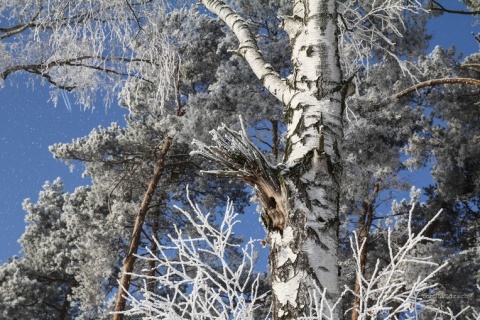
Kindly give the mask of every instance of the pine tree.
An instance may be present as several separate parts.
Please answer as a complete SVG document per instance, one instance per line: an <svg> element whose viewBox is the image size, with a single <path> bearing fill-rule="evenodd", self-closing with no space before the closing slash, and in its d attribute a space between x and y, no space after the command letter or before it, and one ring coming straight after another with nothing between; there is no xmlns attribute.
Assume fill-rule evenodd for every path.
<svg viewBox="0 0 480 320"><path fill-rule="evenodd" d="M51 148L57 158L85 163L85 174L92 178L93 186L64 196L65 225L80 246L72 249L71 260L78 262L70 273L77 281L71 290L84 318L109 308L101 291L107 293L123 259L110 253L126 252L135 216L152 175L163 142L172 139L158 183L144 224L144 243L157 249L170 240L160 236L158 244L149 237L151 233L172 234L171 218L183 226L180 216L166 207L169 201L181 201L186 183L194 197L212 208L226 198L227 190L240 201L244 195L240 182L253 187L271 251L269 258L272 290L272 315L274 319L294 319L305 316L341 319L342 315L355 319L365 317L369 305L374 305L369 314L387 313L408 316L407 299L401 303L364 294L363 281L381 268L398 267L405 261L389 261L391 240L417 259L433 248L431 237L445 238L445 243L434 257L439 265L447 258L468 273L472 304L478 291L474 284L479 262L462 263L462 256L475 256L478 209L476 131L478 90L477 57L472 55L463 66L474 70L458 70L453 54L437 48L430 56L423 56L429 39L425 29L427 16L418 1L337 1L331 0L291 1L231 1L231 7L219 0L202 0L204 7L225 22L225 26L196 10L178 9L159 2L119 2L89 1L63 7L52 1L42 7L34 3L10 9L17 21L2 30L5 61L1 71L4 78L22 69L37 75L58 88L74 91L85 106L91 106L91 89L116 87L108 93L120 92L120 104L129 109L126 127L113 123L69 144L59 144ZM429 202L425 208L405 202L395 203L390 214L382 214L375 209L387 196L387 192L407 188L398 175L403 169L424 166L427 159L436 159L432 172L436 184L428 190ZM404 268L406 282L415 284L415 274L431 275L430 267L415 265ZM450 286L457 276L446 267L438 276L441 291ZM18 54L24 31L27 40L33 41L29 55ZM337 305L341 284L356 287L343 296L344 311ZM107 274L89 274L84 261L99 261L95 266ZM359 240L353 244L355 259L350 258L348 238L355 229ZM49 39L49 51L37 56L42 47L34 39ZM197 148L193 153L213 162L213 166L199 157L189 158L192 138ZM214 176L224 176L223 180L198 175L198 166ZM417 237L415 248L408 243L421 230L426 238ZM408 295L414 288L407 285L395 288ZM312 303L324 294L324 309ZM446 210L433 222L429 222L442 206ZM455 311L462 312L464 304L452 302ZM155 267L142 259L134 273L144 266ZM473 11L477 7L470 1L464 1ZM82 226L80 216L92 222ZM378 307L373 299L389 304ZM129 283L140 287L140 278ZM207 131L212 130L213 141L209 141ZM402 151L411 157L402 161ZM396 228L393 235L384 226ZM26 8L29 15L18 16ZM8 268L19 268L14 261ZM432 1L434 9L441 1Z"/></svg>

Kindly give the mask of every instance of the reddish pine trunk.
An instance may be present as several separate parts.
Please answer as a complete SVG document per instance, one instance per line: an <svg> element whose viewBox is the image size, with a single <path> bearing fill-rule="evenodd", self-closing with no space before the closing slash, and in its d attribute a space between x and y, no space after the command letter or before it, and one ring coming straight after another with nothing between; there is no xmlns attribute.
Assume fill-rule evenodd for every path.
<svg viewBox="0 0 480 320"><path fill-rule="evenodd" d="M157 159L152 179L149 184L136 219L130 244L124 263L122 270L122 275L119 287L114 311L116 312L113 317L113 320L123 320L123 313L117 313L125 310L126 302L125 295L127 291L128 293L131 277L130 273L133 271L134 264L136 260L135 254L137 253L140 242L143 224L158 183L164 168L164 161L171 144L172 139L168 136L164 141L161 151Z"/></svg>

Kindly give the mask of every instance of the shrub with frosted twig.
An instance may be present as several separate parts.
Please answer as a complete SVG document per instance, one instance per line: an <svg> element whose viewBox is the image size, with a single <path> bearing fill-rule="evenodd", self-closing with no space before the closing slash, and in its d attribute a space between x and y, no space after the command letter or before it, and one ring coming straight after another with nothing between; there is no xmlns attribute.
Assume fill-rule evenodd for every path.
<svg viewBox="0 0 480 320"><path fill-rule="evenodd" d="M231 202L227 204L221 223L217 228L211 221L210 214L204 214L197 205L190 200L190 204L193 214L177 207L176 208L189 222L196 235L185 234L175 226L175 235L169 235L172 245L164 246L155 239L158 248L158 253L151 252L147 247L148 257L137 256L141 259L155 261L159 275L153 278L143 275L134 275L145 279L145 283L150 280L155 280L163 291L169 294L158 294L148 291L146 283L141 293L141 297L129 294L131 309L125 312L126 315L139 315L146 319L205 319L209 318L220 319L253 319L255 310L261 303L267 294L258 294L260 277L254 273L255 252L254 248L255 240L251 240L242 246L235 244L232 240L234 234L233 229L236 224L240 222ZM243 254L242 259L239 263L232 264L228 256L228 250L233 247L240 248Z"/></svg>

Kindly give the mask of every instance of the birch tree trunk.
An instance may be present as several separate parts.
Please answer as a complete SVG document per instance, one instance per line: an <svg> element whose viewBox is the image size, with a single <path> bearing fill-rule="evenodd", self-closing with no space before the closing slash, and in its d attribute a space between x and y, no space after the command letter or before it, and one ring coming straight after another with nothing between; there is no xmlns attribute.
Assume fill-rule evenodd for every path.
<svg viewBox="0 0 480 320"><path fill-rule="evenodd" d="M214 172L218 174L236 175L246 182L254 186L265 211L263 219L266 224L271 251L269 257L273 297L273 319L295 319L309 314L311 293L316 290L327 291L327 302L331 307L339 296L337 245L338 238L339 185L341 176L340 147L343 129L342 114L345 87L342 82L342 75L338 58L336 0L296 0L292 17L283 17L283 25L291 40L293 72L287 80L282 79L263 58L255 39L244 20L222 1L214 0L201 0L206 8L221 18L235 33L240 43L238 53L246 59L253 71L269 91L285 104L287 131L286 149L282 167L267 166L258 149L246 142L246 134L233 133L227 128L221 128L229 137L223 140L217 133L217 147L207 147L197 142L200 148L196 153L215 161L228 170ZM225 145L234 140L229 148ZM337 319L341 317L327 314Z"/></svg>

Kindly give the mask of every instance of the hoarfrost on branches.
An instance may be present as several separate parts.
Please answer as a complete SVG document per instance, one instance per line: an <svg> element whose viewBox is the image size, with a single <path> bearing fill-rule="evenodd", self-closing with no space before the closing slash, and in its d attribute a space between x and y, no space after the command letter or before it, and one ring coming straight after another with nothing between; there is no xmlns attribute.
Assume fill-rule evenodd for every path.
<svg viewBox="0 0 480 320"><path fill-rule="evenodd" d="M359 64L367 67L373 63L376 59L375 54L381 52L384 58L389 57L396 61L400 67L402 73L416 79L415 75L411 70L415 65L405 60L395 51L399 46L395 41L401 41L408 29L413 29L417 26L408 25L407 15L417 16L413 19L422 19L421 14L428 11L422 7L421 1L386 0L380 1L374 0L372 1L339 1L339 21L340 39L339 46L342 51L341 55L345 71L348 75L353 75L359 68ZM416 45L420 48L424 46L421 43Z"/></svg>
<svg viewBox="0 0 480 320"><path fill-rule="evenodd" d="M233 210L232 204L228 203L219 226L212 224L210 214L203 213L197 205L190 201L192 212L176 208L189 222L196 232L196 236L187 235L176 227L174 235L169 236L173 244L166 246L156 242L160 249L158 255L146 248L148 255L138 257L146 261L155 261L159 275L153 277L168 294L158 295L148 291L146 283L152 278L141 274L134 275L144 279L145 285L140 294L129 294L130 308L124 315L141 316L145 319L200 319L205 318L255 320L255 309L265 300L267 293L259 294L259 274L255 275L253 269L255 254L253 247L255 241L251 240L242 247L243 259L237 267L233 269L226 254L227 247L239 245L230 242L234 226L240 222ZM418 319L426 309L436 315L435 319L478 319L478 311L468 306L459 312L454 312L448 308L444 309L434 305L428 297L435 293L436 287L434 280L439 271L448 266L448 261L440 265L433 261L431 256L420 256L415 252L418 245L425 242L439 242L424 235L429 226L442 214L440 210L416 235L412 230L412 216L415 210L415 198L417 190L412 188L413 197L407 227L408 240L400 246L392 236L392 228L387 230L388 264L382 265L378 260L370 277L361 277L359 320L379 316L383 319L397 319L400 315L406 319ZM318 319L337 320L335 309L340 308L342 299L346 299L349 293L355 294L353 289L346 287L339 300L331 306L326 298L327 292L317 287L310 292L309 313L297 319L310 320ZM351 243L353 257L356 262L356 272L362 275L360 263L360 252L365 243L359 243L357 235L354 231ZM426 267L431 271L421 272L413 282L408 278L409 270L420 265Z"/></svg>
<svg viewBox="0 0 480 320"><path fill-rule="evenodd" d="M234 231L234 226L240 222L231 202L227 204L221 223L218 227L213 224L209 213L203 213L199 207L190 200L190 206L193 213L176 207L179 213L186 218L195 231L196 235L186 234L175 226L175 233L169 236L172 244L167 246L163 245L156 240L158 248L158 255L146 248L148 256L138 256L138 258L148 261L153 261L157 264L158 276L153 277L162 289L168 292L167 296L151 293L145 285L141 292L142 298L129 293L129 298L132 308L124 315L141 315L145 319L200 319L204 318L227 319L253 319L255 310L266 297L266 293L258 294L260 277L254 273L254 267L256 256L254 249L255 240L251 240L241 247L243 254L242 260L238 264L232 264L227 253L228 248L240 246L231 241ZM142 274L135 274L147 282L150 278Z"/></svg>

